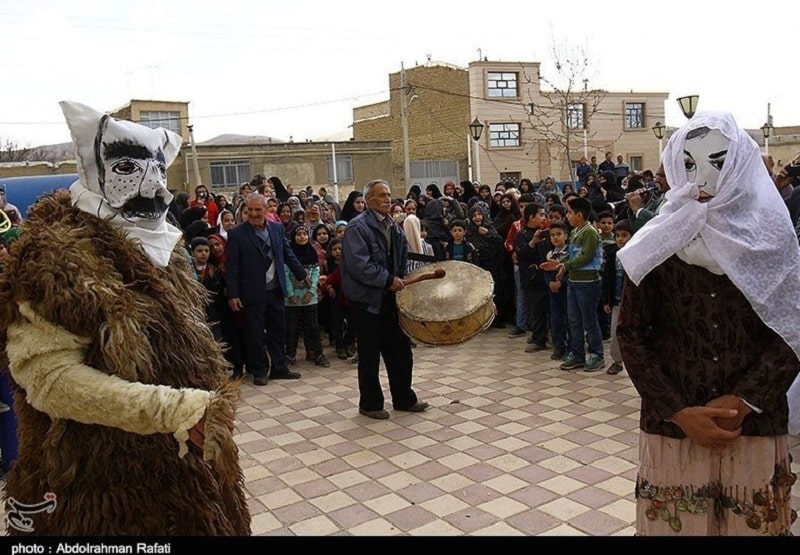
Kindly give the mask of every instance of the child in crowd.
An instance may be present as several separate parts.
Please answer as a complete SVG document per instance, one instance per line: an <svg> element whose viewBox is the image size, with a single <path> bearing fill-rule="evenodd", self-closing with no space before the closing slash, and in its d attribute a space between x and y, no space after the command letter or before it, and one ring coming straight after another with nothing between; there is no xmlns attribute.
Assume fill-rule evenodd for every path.
<svg viewBox="0 0 800 555"><path fill-rule="evenodd" d="M297 258L306 269L310 283L300 282L295 278L288 266L284 266L287 286L286 309L286 319L287 335L286 356L289 364L295 364L299 335L299 331L301 324L304 335L304 341L307 351L307 358L312 358L317 366L328 367L329 363L323 352L320 330L318 320L318 286L320 274L320 267L316 250L310 243L309 228L304 224L300 224L290 232L290 245Z"/></svg>
<svg viewBox="0 0 800 555"><path fill-rule="evenodd" d="M588 220L593 212L591 203L582 197L568 199L567 218L573 228L569 238L568 250L569 256L568 261L556 264L554 260L545 262L545 270L557 270L559 279L566 272L568 279L567 295L570 349L560 367L563 371L586 367L584 371L593 372L601 370L604 363L602 336L597 316L597 309L601 295L600 269L602 260L602 247L597 230ZM588 349L584 341L588 341Z"/></svg>
<svg viewBox="0 0 800 555"><path fill-rule="evenodd" d="M236 225L235 216L233 212L226 209L221 211L219 215L219 223L217 229L217 233L222 237L227 240L227 234L230 229Z"/></svg>
<svg viewBox="0 0 800 555"><path fill-rule="evenodd" d="M518 262L521 290L528 314L528 323L531 334L526 352L537 352L547 349L549 309L548 287L545 281L544 271L539 267L546 260L546 256L552 246L550 242L546 216L543 207L535 203L527 203L523 211L524 226L514 236L514 252Z"/></svg>
<svg viewBox="0 0 800 555"><path fill-rule="evenodd" d="M611 315L610 331L611 336L610 354L613 362L606 370L607 374L615 375L623 370L621 354L616 336L616 331L624 278L624 270L621 263L616 256L617 251L623 247L630 239L633 233L631 223L626 219L621 219L614 227L614 234L616 241L614 245L608 245L604 247L605 262L606 266L603 278L603 303L605 312Z"/></svg>
<svg viewBox="0 0 800 555"><path fill-rule="evenodd" d="M463 219L454 219L449 227L451 237L451 241L444 243L445 259L472 263L477 265L477 256L475 247L465 239L467 226Z"/></svg>
<svg viewBox="0 0 800 555"><path fill-rule="evenodd" d="M324 285L331 308L331 331L336 348L337 358L343 360L355 355L356 350L354 336L347 324L348 303L341 286L341 258L342 248L341 239L333 238L329 243L329 253L327 261L329 272L326 276Z"/></svg>
<svg viewBox="0 0 800 555"><path fill-rule="evenodd" d="M193 267L198 280L203 284L208 293L208 298L204 299L205 303L206 320L217 342L223 342L223 337L221 320L222 312L221 305L227 303L224 293L224 282L222 274L218 267L209 261L211 254L211 248L209 240L202 235L191 239L190 248Z"/></svg>
<svg viewBox="0 0 800 555"><path fill-rule="evenodd" d="M566 276L558 277L556 271L545 272L545 278L549 291L550 324L551 338L553 346L552 360L563 360L568 350L569 340L567 310L567 281ZM568 259L567 243L568 235L566 223L558 221L551 221L549 231L550 240L552 248L547 254L547 259L562 263Z"/></svg>
<svg viewBox="0 0 800 555"><path fill-rule="evenodd" d="M418 217L414 214L407 214L402 225L408 244L408 253L406 271L407 274L423 266L436 260L434 254L433 247L424 240L427 233L422 231L422 223Z"/></svg>
<svg viewBox="0 0 800 555"><path fill-rule="evenodd" d="M614 214L610 211L601 211L597 216L594 224L599 234L604 253L607 247L616 245L614 229L615 221ZM598 307L598 321L600 325L603 341L611 339L611 314L605 311L603 299L601 297ZM600 272L602 282L604 278L607 258L604 254ZM601 283L601 288L605 287Z"/></svg>
<svg viewBox="0 0 800 555"><path fill-rule="evenodd" d="M334 232L334 236L341 241L343 238L348 222L343 220L335 221L334 227L335 231Z"/></svg>

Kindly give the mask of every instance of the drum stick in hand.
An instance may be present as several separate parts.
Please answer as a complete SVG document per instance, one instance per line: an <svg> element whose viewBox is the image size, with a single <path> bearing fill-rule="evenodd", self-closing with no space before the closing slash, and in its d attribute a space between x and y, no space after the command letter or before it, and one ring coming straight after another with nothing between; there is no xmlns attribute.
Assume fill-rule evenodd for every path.
<svg viewBox="0 0 800 555"><path fill-rule="evenodd" d="M403 281L406 286L411 284L427 280L434 279L439 279L445 277L446 272L443 268L438 268L432 272L426 273Z"/></svg>

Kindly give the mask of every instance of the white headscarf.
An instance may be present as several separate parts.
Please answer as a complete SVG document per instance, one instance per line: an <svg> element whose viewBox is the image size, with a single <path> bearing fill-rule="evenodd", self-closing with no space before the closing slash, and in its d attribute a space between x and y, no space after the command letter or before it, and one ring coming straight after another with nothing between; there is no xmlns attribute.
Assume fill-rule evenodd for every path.
<svg viewBox="0 0 800 555"><path fill-rule="evenodd" d="M617 254L631 280L638 285L649 272L672 255L684 250L698 235L707 247L707 254L744 295L763 322L782 337L800 358L800 248L785 204L765 168L758 145L745 131L739 128L731 114L720 112L700 112L672 135L664 151L662 160L670 187L659 215L648 221ZM687 133L702 126L721 131L731 142L717 182L717 194L705 203L698 202L698 184L688 182L684 161L684 149Z"/></svg>
<svg viewBox="0 0 800 555"><path fill-rule="evenodd" d="M409 252L420 254L425 254L422 243L423 243L420 232L420 220L415 214L408 214L404 220L402 225L408 242Z"/></svg>
<svg viewBox="0 0 800 555"><path fill-rule="evenodd" d="M127 237L140 243L145 252L155 265L163 268L168 265L172 251L182 235L182 231L166 222L167 212L166 207L173 198L166 187L165 171L179 153L182 139L176 134L164 129L152 129L136 123L112 118L90 107L74 102L64 101L60 103L72 136L80 179L71 185L70 190L73 205L82 211L99 218L106 219L124 231ZM134 164L129 163L125 176L121 177L107 170L106 150L120 144L139 151ZM151 219L125 217L123 212L127 201L135 198L162 199L164 211Z"/></svg>

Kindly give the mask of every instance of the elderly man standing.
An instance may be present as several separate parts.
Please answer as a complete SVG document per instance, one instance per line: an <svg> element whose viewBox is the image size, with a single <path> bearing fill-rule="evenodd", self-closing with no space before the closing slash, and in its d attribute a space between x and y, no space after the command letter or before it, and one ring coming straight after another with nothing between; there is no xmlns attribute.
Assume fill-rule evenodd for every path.
<svg viewBox="0 0 800 555"><path fill-rule="evenodd" d="M285 354L286 331L285 302L287 291L286 277L283 269L286 264L298 280L311 284L306 271L291 249L282 224L266 220L267 198L255 192L247 201L248 214L246 220L229 231L226 267L226 279L230 309L235 312L243 311L247 370L254 378L254 386L266 386L269 379L299 379L301 374L289 370ZM269 366L264 347L266 329L266 349L269 354Z"/></svg>
<svg viewBox="0 0 800 555"><path fill-rule="evenodd" d="M368 208L350 221L344 234L342 256L342 285L351 308L351 323L355 330L358 352L359 414L375 419L389 419L389 413L383 408L384 398L379 378L379 362L382 355L386 368L394 410L422 412L430 405L419 401L411 386L412 380L413 358L410 341L400 326L395 293L405 287L403 279L407 262L408 244L402 231L389 215L392 200L389 182L379 179L368 182L363 191Z"/></svg>

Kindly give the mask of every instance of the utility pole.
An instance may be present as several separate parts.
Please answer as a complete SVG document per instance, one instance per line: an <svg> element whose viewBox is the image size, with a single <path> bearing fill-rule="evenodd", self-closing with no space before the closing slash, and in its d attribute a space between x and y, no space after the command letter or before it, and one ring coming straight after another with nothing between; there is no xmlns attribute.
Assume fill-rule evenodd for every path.
<svg viewBox="0 0 800 555"><path fill-rule="evenodd" d="M193 125L187 125L190 137L192 156L193 168L195 179L195 187L202 184L200 174L198 163L197 155L193 133Z"/></svg>
<svg viewBox="0 0 800 555"><path fill-rule="evenodd" d="M407 194L410 187L410 158L409 149L408 126L408 108L407 87L405 71L402 61L401 63L400 82L401 80L400 91L401 119L403 147L404 171L404 187Z"/></svg>

